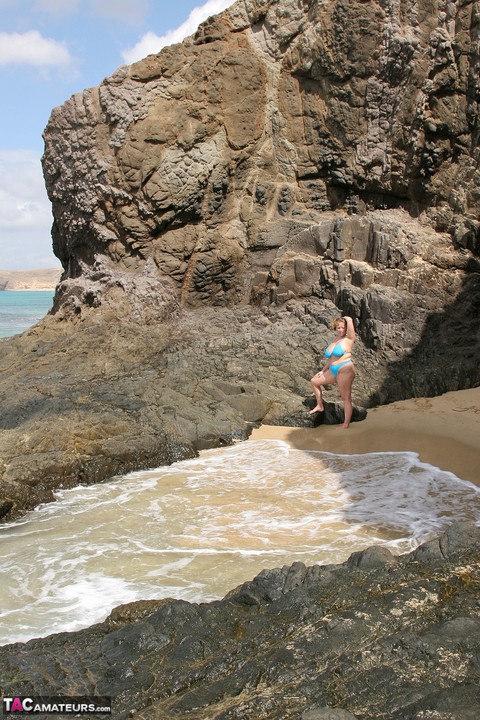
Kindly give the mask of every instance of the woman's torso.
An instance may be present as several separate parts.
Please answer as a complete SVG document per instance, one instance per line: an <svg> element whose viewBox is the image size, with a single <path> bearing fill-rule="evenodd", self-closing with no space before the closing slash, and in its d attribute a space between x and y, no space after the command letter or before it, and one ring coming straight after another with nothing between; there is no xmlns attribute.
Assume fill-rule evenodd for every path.
<svg viewBox="0 0 480 720"><path fill-rule="evenodd" d="M353 344L352 341L347 338L341 338L343 339L332 342L325 350L325 355L327 358L332 360L332 364L336 364L351 358L351 348Z"/></svg>

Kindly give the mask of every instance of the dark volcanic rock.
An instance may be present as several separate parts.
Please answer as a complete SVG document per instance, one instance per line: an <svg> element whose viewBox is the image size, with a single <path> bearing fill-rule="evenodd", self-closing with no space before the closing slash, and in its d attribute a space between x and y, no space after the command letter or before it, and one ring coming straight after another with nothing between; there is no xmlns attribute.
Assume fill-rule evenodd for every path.
<svg viewBox="0 0 480 720"><path fill-rule="evenodd" d="M222 601L198 605L177 601L163 601L159 604L134 605L130 614L124 606L103 623L76 633L66 633L0 648L0 681L3 692L24 695L105 695L113 697L113 718L224 720L287 720L407 719L476 720L479 706L480 628L479 593L480 528L467 524L452 525L445 534L410 553L396 558L381 548L372 548L356 555L342 565L306 567L301 563L264 572L227 595Z"/></svg>
<svg viewBox="0 0 480 720"><path fill-rule="evenodd" d="M309 379L322 362L332 319L342 313L353 316L359 334L354 357L358 372L352 393L359 420L372 405L415 396L433 395L479 385L480 262L479 257L479 17L477 3L414 0L410 3L333 0L243 0L202 25L194 36L126 68L54 109L45 132L44 176L53 211L53 244L64 270L50 317L20 338L0 342L0 517L11 518L49 498L58 485L99 481L116 473L192 456L198 449L247 437L253 423L304 425L320 421L308 416ZM341 420L335 389L327 397L326 423Z"/></svg>

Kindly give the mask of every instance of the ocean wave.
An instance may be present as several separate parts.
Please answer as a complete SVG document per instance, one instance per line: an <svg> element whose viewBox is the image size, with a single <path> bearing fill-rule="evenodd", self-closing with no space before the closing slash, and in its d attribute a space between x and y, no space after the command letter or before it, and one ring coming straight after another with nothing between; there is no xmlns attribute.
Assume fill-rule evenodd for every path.
<svg viewBox="0 0 480 720"><path fill-rule="evenodd" d="M199 458L112 479L109 483L58 491L56 502L39 507L20 520L2 527L0 537L4 583L0 590L0 644L83 627L104 619L114 606L137 599L173 597L196 602L217 599L264 568L288 564L298 560L311 564L340 563L355 551L380 543L397 553L409 551L456 520L480 521L480 488L419 460L415 453L371 453L363 455L346 455L293 449L284 441L260 440L203 452Z"/></svg>

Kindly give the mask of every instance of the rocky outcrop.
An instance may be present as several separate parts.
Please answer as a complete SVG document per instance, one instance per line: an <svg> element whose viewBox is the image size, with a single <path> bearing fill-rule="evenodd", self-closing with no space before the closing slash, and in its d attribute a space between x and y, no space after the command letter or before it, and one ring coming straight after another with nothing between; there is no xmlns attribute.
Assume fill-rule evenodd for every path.
<svg viewBox="0 0 480 720"><path fill-rule="evenodd" d="M46 147L43 165L54 214L54 245L66 271L54 306L59 315L84 314L92 304L98 312L111 296L133 295L136 278L147 273L159 286L152 294L170 294L178 306L190 312L202 307L248 305L271 314L290 301L307 320L324 316L331 303L356 318L364 350L369 351L370 393L356 393L362 404L387 401L420 393L432 394L480 382L476 356L478 327L480 208L478 159L479 19L477 3L374 2L266 0L244 0L203 24L192 38L128 67L121 67L113 76L54 110L45 133ZM423 333L431 314L445 314L459 303L464 318L458 354L451 365L450 338L437 348L446 331ZM414 355L406 382L389 393L388 365ZM129 288L118 284L118 272L130 275Z"/></svg>
<svg viewBox="0 0 480 720"><path fill-rule="evenodd" d="M478 251L480 206L478 168L479 20L477 3L454 2L364 2L291 0L243 0L201 26L193 38L118 71L99 86L78 95L53 112L45 133L46 149L43 164L48 191L53 203L55 248L70 278L84 273L100 255L125 268L138 268L152 257L160 274L171 277L184 304L249 302L256 273L271 268L272 251L301 230L322 221L326 211L364 212L365 208L403 208L411 217L420 217L440 233L445 231L461 248ZM350 258L375 265L388 259L380 253ZM394 268L402 261L396 252L389 259Z"/></svg>
<svg viewBox="0 0 480 720"><path fill-rule="evenodd" d="M480 655L480 620L478 611L480 528L460 523L409 554L397 557L381 546L354 553L344 565L306 567L301 563L264 572L228 594L222 601L198 605L180 601L137 603L115 609L105 622L76 633L63 633L46 638L0 648L0 682L4 695L43 696L111 696L114 720L133 717L151 720L183 719L252 720L268 715L271 720L316 720L438 718L453 720L475 720L480 702L478 667Z"/></svg>
<svg viewBox="0 0 480 720"><path fill-rule="evenodd" d="M64 269L51 317L24 335L1 344L0 515L8 518L50 496L58 483L91 482L118 472L189 456L201 448L247 436L252 423L302 424L312 422L305 411L310 393L309 379L322 361L332 319L340 313L353 316L358 330L354 395L358 419L370 405L418 395L433 395L480 384L478 345L480 291L478 102L479 97L478 4L457 2L347 2L343 0L242 0L202 25L193 37L116 73L53 111L45 133L44 175L54 214L53 242ZM339 419L334 390L330 391L327 422Z"/></svg>

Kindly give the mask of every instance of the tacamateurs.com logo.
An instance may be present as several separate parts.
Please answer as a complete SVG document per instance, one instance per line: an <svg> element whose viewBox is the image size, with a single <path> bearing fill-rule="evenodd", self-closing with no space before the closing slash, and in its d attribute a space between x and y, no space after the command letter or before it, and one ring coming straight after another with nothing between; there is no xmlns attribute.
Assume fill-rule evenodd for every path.
<svg viewBox="0 0 480 720"><path fill-rule="evenodd" d="M111 714L111 698L107 697L35 697L13 696L3 697L2 706L3 714L13 718L18 717L17 713L30 714L86 714L90 713L101 714Z"/></svg>

